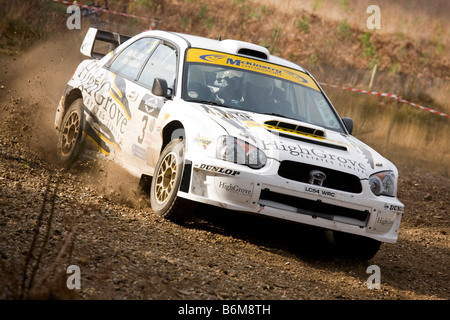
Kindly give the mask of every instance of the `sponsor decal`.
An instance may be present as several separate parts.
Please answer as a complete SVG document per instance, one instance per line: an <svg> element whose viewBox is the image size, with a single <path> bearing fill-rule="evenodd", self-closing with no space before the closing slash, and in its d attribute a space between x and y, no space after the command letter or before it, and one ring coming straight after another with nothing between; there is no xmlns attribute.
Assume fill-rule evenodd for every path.
<svg viewBox="0 0 450 320"><path fill-rule="evenodd" d="M240 174L240 172L235 170L215 166L211 165L204 164L196 165L196 167L200 169L218 173L224 174L232 176L235 176Z"/></svg>
<svg viewBox="0 0 450 320"><path fill-rule="evenodd" d="M125 112L128 107L128 103L123 95L124 89L123 90L124 83L115 84L116 89L112 88L113 84L109 82L96 83L95 78L96 74L92 71L96 65L95 62L88 65L80 71L79 75L81 84L79 88L83 93L83 102L86 107L85 110L91 118L91 124L92 128L86 132L91 138L105 153L109 153L108 148L106 148L100 143L99 138L105 142L111 144L120 151L122 144L122 138L130 118ZM109 95L112 91L116 92L114 97Z"/></svg>
<svg viewBox="0 0 450 320"><path fill-rule="evenodd" d="M403 212L404 207L403 206L399 206L385 203L384 205L384 209L386 210L399 212Z"/></svg>
<svg viewBox="0 0 450 320"><path fill-rule="evenodd" d="M87 124L82 134L86 134L89 139L100 151L106 155L109 155L111 151L108 145L102 139L97 131L92 128L89 124Z"/></svg>
<svg viewBox="0 0 450 320"><path fill-rule="evenodd" d="M131 120L131 113L128 104L128 100L125 96L126 88L126 84L125 80L121 77L114 74L113 75L113 80L112 85L110 91L109 91L112 97L118 104L123 110L128 120Z"/></svg>
<svg viewBox="0 0 450 320"><path fill-rule="evenodd" d="M223 189L229 192L240 195L251 196L253 192L253 190L252 189L248 189L243 187L238 184L229 183L227 182L221 181L218 183L218 187Z"/></svg>
<svg viewBox="0 0 450 320"><path fill-rule="evenodd" d="M193 99L198 98L198 93L195 91L189 91L188 93L189 97L193 98L195 98Z"/></svg>
<svg viewBox="0 0 450 320"><path fill-rule="evenodd" d="M200 146L202 146L204 150L206 150L208 145L211 144L212 141L207 139L206 137L202 136L199 134L198 133L196 137L192 140Z"/></svg>
<svg viewBox="0 0 450 320"><path fill-rule="evenodd" d="M381 216L377 217L376 223L381 225L384 226L388 226L392 225L393 221L389 218L385 217L379 217Z"/></svg>
<svg viewBox="0 0 450 320"><path fill-rule="evenodd" d="M134 156L142 160L146 160L146 150L143 148L142 148L135 144L132 144L131 152L133 156Z"/></svg>
<svg viewBox="0 0 450 320"><path fill-rule="evenodd" d="M300 85L305 86L314 90L321 91L317 85L309 75L303 72L273 64L248 58L240 57L229 54L225 54L212 51L195 48L191 48L188 52L186 60L188 62L197 62L232 67L238 69L251 71L276 77L286 80L294 82Z"/></svg>
<svg viewBox="0 0 450 320"><path fill-rule="evenodd" d="M257 127L265 127L261 124L256 122L257 121L249 120L246 120L242 121L246 126L250 128Z"/></svg>
<svg viewBox="0 0 450 320"><path fill-rule="evenodd" d="M237 179L236 177L226 176L217 176L212 178L214 182L215 189L220 199L224 201L237 202L248 203L251 199L253 195L254 183L250 181L241 179Z"/></svg>
<svg viewBox="0 0 450 320"><path fill-rule="evenodd" d="M96 65L96 61L92 61L92 62L88 64L82 69L78 75L78 76L80 79L81 80L85 80L83 79L89 78L90 72Z"/></svg>
<svg viewBox="0 0 450 320"><path fill-rule="evenodd" d="M119 151L121 151L121 142L117 141L112 131L95 116L90 110L85 107L85 112L90 116L90 121L87 121L85 132L97 146L101 149L104 154L110 154L110 148L105 144L107 143L112 145Z"/></svg>
<svg viewBox="0 0 450 320"><path fill-rule="evenodd" d="M337 155L323 150L318 148L314 148L303 146L299 144L285 144L282 140L276 141L268 141L260 140L259 147L262 151L275 150L282 152L287 152L292 156L310 160L319 161L325 163L323 164L335 165L362 173L366 173L365 165L362 163L344 156Z"/></svg>
<svg viewBox="0 0 450 320"><path fill-rule="evenodd" d="M384 211L379 211L375 220L373 230L379 232L388 232L392 227L394 223L397 213L390 212Z"/></svg>
<svg viewBox="0 0 450 320"><path fill-rule="evenodd" d="M157 118L159 115L160 111L164 104L165 103L156 97L148 94L145 94L142 99L139 105L138 109L143 112L153 117Z"/></svg>
<svg viewBox="0 0 450 320"><path fill-rule="evenodd" d="M145 135L144 141L143 141L146 145L151 146L156 145L154 144L158 142L157 141L158 137L153 134L154 133L148 132ZM151 120L150 123L151 125Z"/></svg>
<svg viewBox="0 0 450 320"><path fill-rule="evenodd" d="M248 130L254 127L259 127L262 125L257 125L257 122L249 115L243 112L226 112L220 108L216 107L213 107L205 105L200 105L199 108L202 108L207 114L212 116L217 117L231 125L237 129L237 130L244 131L249 138L256 142L256 138Z"/></svg>
<svg viewBox="0 0 450 320"><path fill-rule="evenodd" d="M348 139L348 141L353 148L358 152L365 158L372 169L374 169L374 160L371 152L360 143L353 141L350 139Z"/></svg>
<svg viewBox="0 0 450 320"><path fill-rule="evenodd" d="M104 99L102 104L98 105L92 101L92 100L88 95L84 100L85 106L89 109L93 111L88 113L94 119L94 123L97 123L99 128L99 134L101 134L104 141L114 144L116 148L121 149L122 141L122 137L125 132L125 128L128 124L128 120L119 109L117 105L114 103L110 97Z"/></svg>
<svg viewBox="0 0 450 320"><path fill-rule="evenodd" d="M305 77L300 75L298 72L294 72L286 69L285 72L291 77L297 80L295 81L301 84L307 84L308 82L308 81Z"/></svg>
<svg viewBox="0 0 450 320"><path fill-rule="evenodd" d="M154 128L155 130L156 119L153 118L150 120L149 127L150 132L153 132Z"/></svg>
<svg viewBox="0 0 450 320"><path fill-rule="evenodd" d="M227 119L236 121L249 122L253 124L256 123L251 116L246 113L242 112L227 112L221 109L221 108L204 105L200 105L207 114L219 117L223 119Z"/></svg>
<svg viewBox="0 0 450 320"><path fill-rule="evenodd" d="M209 55L204 55L200 56L200 59L215 63L216 62L222 59L224 59L228 57L224 55L212 54L207 54Z"/></svg>

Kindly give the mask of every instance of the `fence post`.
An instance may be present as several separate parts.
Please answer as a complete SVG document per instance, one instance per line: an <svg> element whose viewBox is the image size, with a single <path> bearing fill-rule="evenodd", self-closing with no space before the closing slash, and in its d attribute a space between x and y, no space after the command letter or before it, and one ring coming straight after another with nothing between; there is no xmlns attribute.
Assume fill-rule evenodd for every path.
<svg viewBox="0 0 450 320"><path fill-rule="evenodd" d="M398 97L392 111L391 116L391 117L387 133L385 143L385 147L387 147L389 143L390 138L395 121L395 118L397 113L398 107L400 102L398 101L402 98Z"/></svg>
<svg viewBox="0 0 450 320"><path fill-rule="evenodd" d="M371 78L369 84L369 90L372 90L372 88L374 80L377 70L377 64L375 64L372 71Z"/></svg>

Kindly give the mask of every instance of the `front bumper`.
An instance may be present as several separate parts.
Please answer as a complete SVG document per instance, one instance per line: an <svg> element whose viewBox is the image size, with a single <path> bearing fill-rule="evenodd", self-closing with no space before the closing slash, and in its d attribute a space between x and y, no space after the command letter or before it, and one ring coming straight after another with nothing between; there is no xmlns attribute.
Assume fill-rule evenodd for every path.
<svg viewBox="0 0 450 320"><path fill-rule="evenodd" d="M180 197L232 210L241 211L319 227L372 238L383 242L396 243L404 205L395 197L378 196L373 195L366 180L362 180L362 192L354 193L324 188L319 186L287 179L278 175L278 162L270 159L265 167L259 170L254 170L245 166L210 158L191 159L189 168L190 180L186 188L178 193Z"/></svg>

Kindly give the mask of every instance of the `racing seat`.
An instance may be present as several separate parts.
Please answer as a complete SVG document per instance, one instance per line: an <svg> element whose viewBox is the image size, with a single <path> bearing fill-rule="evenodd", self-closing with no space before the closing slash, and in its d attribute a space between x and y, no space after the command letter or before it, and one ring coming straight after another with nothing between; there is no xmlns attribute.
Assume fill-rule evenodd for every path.
<svg viewBox="0 0 450 320"><path fill-rule="evenodd" d="M276 102L275 105L277 109L279 109L278 113L279 112L283 114L286 114L286 116L290 116L295 117L295 114L292 108L292 106L290 102L286 99L286 93L280 88L275 86L273 94L274 101Z"/></svg>

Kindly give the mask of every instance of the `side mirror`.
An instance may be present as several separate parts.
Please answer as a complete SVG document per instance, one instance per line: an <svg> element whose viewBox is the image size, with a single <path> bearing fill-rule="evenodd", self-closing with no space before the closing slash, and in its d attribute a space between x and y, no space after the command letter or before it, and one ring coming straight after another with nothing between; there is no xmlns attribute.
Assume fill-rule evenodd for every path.
<svg viewBox="0 0 450 320"><path fill-rule="evenodd" d="M152 94L156 96L165 97L163 98L168 98L168 86L166 80L159 78L155 78L153 83L152 90Z"/></svg>
<svg viewBox="0 0 450 320"><path fill-rule="evenodd" d="M343 117L342 120L350 135L351 134L352 134L353 129L354 125L353 121L352 119L347 117Z"/></svg>

